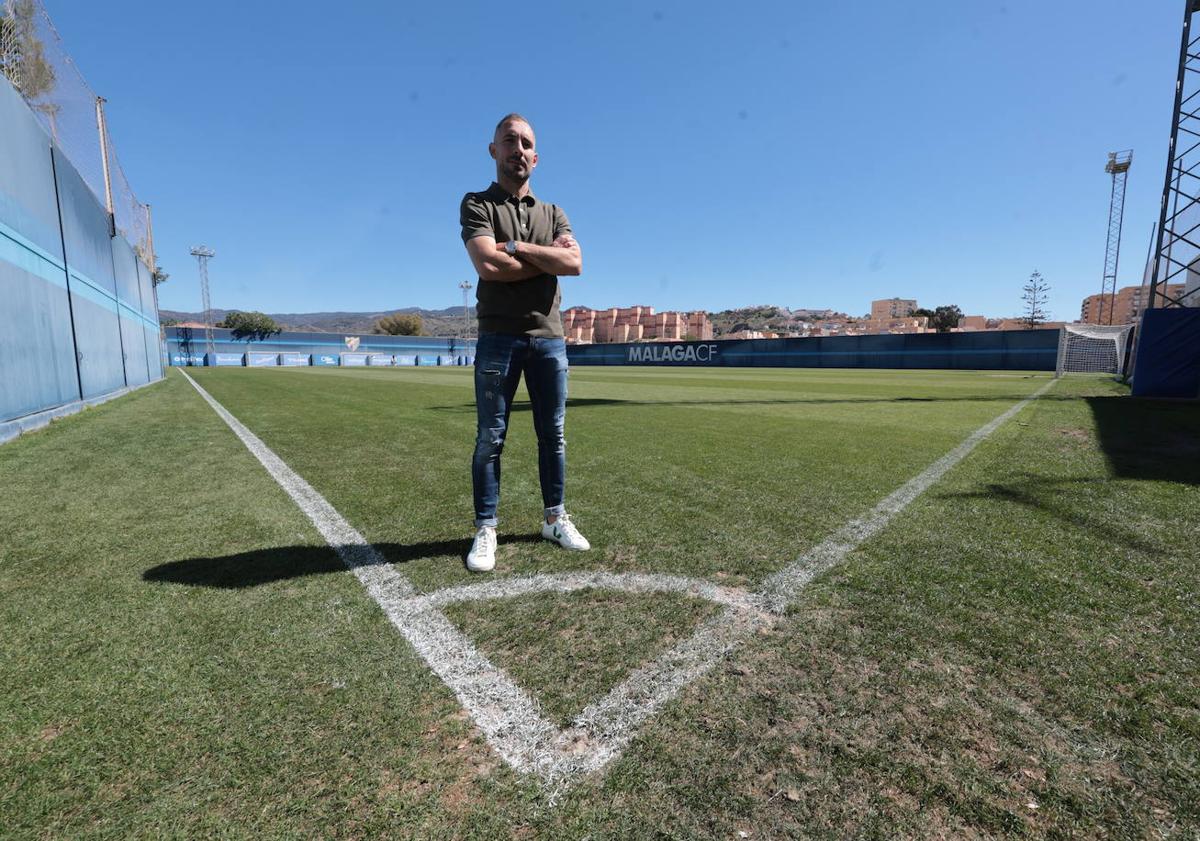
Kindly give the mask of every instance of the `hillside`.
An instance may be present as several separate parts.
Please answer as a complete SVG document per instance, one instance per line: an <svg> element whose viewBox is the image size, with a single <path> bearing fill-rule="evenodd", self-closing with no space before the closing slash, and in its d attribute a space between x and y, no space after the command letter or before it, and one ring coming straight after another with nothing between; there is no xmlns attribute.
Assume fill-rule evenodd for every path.
<svg viewBox="0 0 1200 841"><path fill-rule="evenodd" d="M771 305L760 305L726 310L710 314L715 337L744 330L761 331L772 331L785 334L795 331L805 322L832 315L831 311L803 309L791 310L786 307Z"/></svg>
<svg viewBox="0 0 1200 841"><path fill-rule="evenodd" d="M424 335L437 336L462 336L464 328L463 308L459 306L436 310L429 310L413 307L385 311L361 312L273 313L268 313L283 329L295 331L358 334L369 334L378 320L386 315L405 314L415 314L421 316ZM203 313L173 311L160 309L160 321L201 321ZM214 322L222 321L230 310L214 309ZM475 330L475 312L472 306L469 312L471 330Z"/></svg>

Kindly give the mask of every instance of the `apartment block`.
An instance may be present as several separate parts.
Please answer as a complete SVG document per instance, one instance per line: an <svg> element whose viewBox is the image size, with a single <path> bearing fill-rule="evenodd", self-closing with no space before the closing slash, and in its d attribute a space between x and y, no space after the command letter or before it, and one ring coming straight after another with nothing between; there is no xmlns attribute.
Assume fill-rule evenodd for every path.
<svg viewBox="0 0 1200 841"><path fill-rule="evenodd" d="M1134 323L1148 303L1150 285L1144 285L1124 287L1117 291L1112 308L1112 317L1110 321L1107 297L1098 294L1089 296L1082 301L1080 321L1091 324L1112 324L1117 325ZM1185 284L1167 284L1166 294L1177 297L1184 292Z"/></svg>
<svg viewBox="0 0 1200 841"><path fill-rule="evenodd" d="M893 298L891 299L871 301L871 314L870 318L874 321L907 317L911 311L917 309L917 300Z"/></svg>
<svg viewBox="0 0 1200 841"><path fill-rule="evenodd" d="M701 341L713 339L712 323L704 311L680 312L671 311L655 313L653 306L633 306L625 308L611 308L604 310L595 310L585 307L572 307L562 312L564 333L568 341L575 343L610 343L654 340L659 341L680 341L689 335Z"/></svg>

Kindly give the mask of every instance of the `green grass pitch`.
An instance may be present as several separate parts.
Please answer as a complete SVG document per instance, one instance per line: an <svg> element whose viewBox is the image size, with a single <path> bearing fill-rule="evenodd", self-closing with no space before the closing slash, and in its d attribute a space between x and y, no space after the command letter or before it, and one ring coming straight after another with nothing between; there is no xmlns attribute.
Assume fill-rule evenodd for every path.
<svg viewBox="0 0 1200 841"><path fill-rule="evenodd" d="M1000 429L840 565L808 587L782 620L749 640L647 722L620 758L551 804L532 779L509 769L289 498L177 371L163 382L0 446L0 837L494 838L1195 837L1200 825L1200 407L1134 400L1107 378L1066 377ZM883 498L1045 382L1048 375L1001 372L576 368L570 374L567 505L595 548L571 555L540 539L535 440L527 403L515 406L506 450L497 576L587 570L685 575L749 590ZM469 369L312 370L190 370L197 381L319 492L422 592L477 581L461 565L472 528L469 464L475 426ZM444 612L482 651L536 697L557 725L714 613L712 604L685 596L588 591L452 604Z"/></svg>

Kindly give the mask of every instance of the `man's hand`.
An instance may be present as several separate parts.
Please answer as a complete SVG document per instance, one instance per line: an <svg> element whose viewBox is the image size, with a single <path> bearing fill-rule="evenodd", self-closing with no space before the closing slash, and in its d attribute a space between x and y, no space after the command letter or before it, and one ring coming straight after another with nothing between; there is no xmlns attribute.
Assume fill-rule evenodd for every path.
<svg viewBox="0 0 1200 841"><path fill-rule="evenodd" d="M523 264L532 264L546 273L556 275L580 275L582 270L582 259L580 247L572 234L564 234L556 238L551 246L541 246L519 241L517 243L517 257ZM503 244L498 244L499 249L503 251Z"/></svg>
<svg viewBox="0 0 1200 841"><path fill-rule="evenodd" d="M563 234L553 241L552 247L565 248L577 248L578 244L571 234ZM496 242L496 251L507 253L506 246L508 242ZM517 242L518 256L523 249L529 245L528 243Z"/></svg>
<svg viewBox="0 0 1200 841"><path fill-rule="evenodd" d="M467 241L466 248L480 279L486 281L511 282L531 278L543 273L544 269L523 260L509 256L505 251L503 243L497 243L492 236L478 236Z"/></svg>

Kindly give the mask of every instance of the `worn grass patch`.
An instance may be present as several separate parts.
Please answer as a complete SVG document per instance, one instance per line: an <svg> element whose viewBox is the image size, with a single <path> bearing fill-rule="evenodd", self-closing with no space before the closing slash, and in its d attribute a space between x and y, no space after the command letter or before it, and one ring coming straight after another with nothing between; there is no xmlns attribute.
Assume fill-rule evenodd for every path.
<svg viewBox="0 0 1200 841"><path fill-rule="evenodd" d="M486 602L467 602L447 606L443 612L474 640L479 649L537 699L550 719L563 727L589 703L626 678L629 672L692 633L698 624L722 608L703 599L668 593L647 594L590 590L567 593L550 593Z"/></svg>

